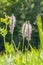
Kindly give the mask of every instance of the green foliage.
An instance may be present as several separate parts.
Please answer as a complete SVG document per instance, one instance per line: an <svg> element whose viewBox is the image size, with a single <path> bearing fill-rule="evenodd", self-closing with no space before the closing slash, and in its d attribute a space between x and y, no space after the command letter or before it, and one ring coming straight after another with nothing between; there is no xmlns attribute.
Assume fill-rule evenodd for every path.
<svg viewBox="0 0 43 65"><path fill-rule="evenodd" d="M5 42L5 50L6 54L9 54L14 53L14 48L12 44L10 46L8 42Z"/></svg>
<svg viewBox="0 0 43 65"><path fill-rule="evenodd" d="M3 44L5 44L5 36L7 35L8 30L7 30L7 26L9 25L9 19L8 19L8 16L5 15L5 18L0 18L0 35L2 35L4 39L3 39L3 42L0 43L0 45L2 45L3 46ZM6 46L5 46L6 49ZM3 23L5 23L3 24ZM9 49L7 48L7 49ZM2 25L3 24L3 25ZM4 24L5 24L5 25ZM1 40L2 41L2 40ZM4 42L4 43L3 42ZM6 45L7 45L7 44ZM2 47L3 48L3 47Z"/></svg>
<svg viewBox="0 0 43 65"><path fill-rule="evenodd" d="M7 33L7 30L3 28L0 27L0 33L4 38Z"/></svg>
<svg viewBox="0 0 43 65"><path fill-rule="evenodd" d="M20 65L18 64L23 65L34 65L32 64L37 65L43 65L43 54L42 49L39 56L39 51L37 50L33 50L31 51L32 52L28 51L24 53L23 53L19 51L12 54L13 53L0 55L0 65ZM12 50L14 51L13 48Z"/></svg>
<svg viewBox="0 0 43 65"><path fill-rule="evenodd" d="M43 50L43 28L42 30L43 26L42 28L42 22L40 14L38 17L37 15L37 24L39 33L40 41L40 45Z"/></svg>
<svg viewBox="0 0 43 65"><path fill-rule="evenodd" d="M4 38L7 33L7 26L8 26L10 22L9 21L8 16L5 15L5 18L0 18L0 23L4 23L6 27L5 28L3 27L2 29L0 25L0 35L1 33Z"/></svg>

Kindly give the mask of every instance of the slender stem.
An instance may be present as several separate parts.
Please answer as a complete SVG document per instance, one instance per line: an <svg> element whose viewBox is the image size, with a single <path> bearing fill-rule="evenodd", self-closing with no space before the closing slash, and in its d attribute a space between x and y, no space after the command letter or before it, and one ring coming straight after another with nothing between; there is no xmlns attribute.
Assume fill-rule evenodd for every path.
<svg viewBox="0 0 43 65"><path fill-rule="evenodd" d="M5 45L5 34L4 36L4 47ZM7 24L6 26L6 32L7 30Z"/></svg>
<svg viewBox="0 0 43 65"><path fill-rule="evenodd" d="M13 38L13 34L11 34L11 43L12 45Z"/></svg>
<svg viewBox="0 0 43 65"><path fill-rule="evenodd" d="M26 51L25 55L26 53L26 65L27 63L27 48Z"/></svg>
<svg viewBox="0 0 43 65"><path fill-rule="evenodd" d="M22 48L22 53L24 50L24 37L23 39L23 43Z"/></svg>
<svg viewBox="0 0 43 65"><path fill-rule="evenodd" d="M4 37L4 46L5 44L5 35Z"/></svg>
<svg viewBox="0 0 43 65"><path fill-rule="evenodd" d="M15 44L13 40L13 34L11 34L11 44L13 44L15 48L15 49L18 53L18 49L17 49Z"/></svg>
<svg viewBox="0 0 43 65"><path fill-rule="evenodd" d="M18 51L20 47L20 41L18 45Z"/></svg>

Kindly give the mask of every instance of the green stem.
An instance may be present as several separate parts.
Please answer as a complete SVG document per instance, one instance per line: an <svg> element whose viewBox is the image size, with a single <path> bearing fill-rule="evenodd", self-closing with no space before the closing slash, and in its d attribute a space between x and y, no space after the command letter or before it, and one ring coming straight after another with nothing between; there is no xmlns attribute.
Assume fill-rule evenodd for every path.
<svg viewBox="0 0 43 65"><path fill-rule="evenodd" d="M11 43L12 45L13 38L13 34L11 34Z"/></svg>
<svg viewBox="0 0 43 65"><path fill-rule="evenodd" d="M4 38L4 45L5 43L5 36Z"/></svg>
<svg viewBox="0 0 43 65"><path fill-rule="evenodd" d="M24 50L24 37L23 39L23 43L22 48L22 53Z"/></svg>
<svg viewBox="0 0 43 65"><path fill-rule="evenodd" d="M18 49L17 49L15 44L13 40L13 34L11 34L11 44L13 44L15 48L15 49L18 53Z"/></svg>
<svg viewBox="0 0 43 65"><path fill-rule="evenodd" d="M18 45L18 51L20 47L20 41Z"/></svg>
<svg viewBox="0 0 43 65"><path fill-rule="evenodd" d="M26 65L27 63L27 48L26 50Z"/></svg>
<svg viewBox="0 0 43 65"><path fill-rule="evenodd" d="M4 37L4 47L5 45L5 35Z"/></svg>

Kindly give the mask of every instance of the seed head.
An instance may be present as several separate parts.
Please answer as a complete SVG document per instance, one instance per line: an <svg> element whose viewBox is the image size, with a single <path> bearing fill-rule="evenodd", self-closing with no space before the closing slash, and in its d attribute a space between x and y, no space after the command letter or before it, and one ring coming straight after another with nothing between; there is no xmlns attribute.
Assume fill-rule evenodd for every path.
<svg viewBox="0 0 43 65"><path fill-rule="evenodd" d="M27 23L27 21L23 24L22 31L22 35L24 39L26 37L27 40L30 40L31 39L32 27L30 23L31 22Z"/></svg>
<svg viewBox="0 0 43 65"><path fill-rule="evenodd" d="M16 19L14 15L13 16L13 13L11 17L9 17L10 23L9 28L10 26L10 33L13 34L15 25L16 23Z"/></svg>

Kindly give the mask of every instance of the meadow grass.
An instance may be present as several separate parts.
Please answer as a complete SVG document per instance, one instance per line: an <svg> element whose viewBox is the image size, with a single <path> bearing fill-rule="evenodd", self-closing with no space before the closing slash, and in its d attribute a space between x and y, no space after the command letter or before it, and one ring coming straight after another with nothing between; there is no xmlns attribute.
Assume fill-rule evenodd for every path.
<svg viewBox="0 0 43 65"><path fill-rule="evenodd" d="M28 50L24 52L24 53L18 50L19 51L15 51L15 50L11 48L9 48L13 50L9 50L11 51L9 53L8 49L7 52L2 54L0 54L0 65L43 65L43 50L40 51L35 49L31 48L31 51L28 51ZM10 46L9 45L9 47L10 47Z"/></svg>

